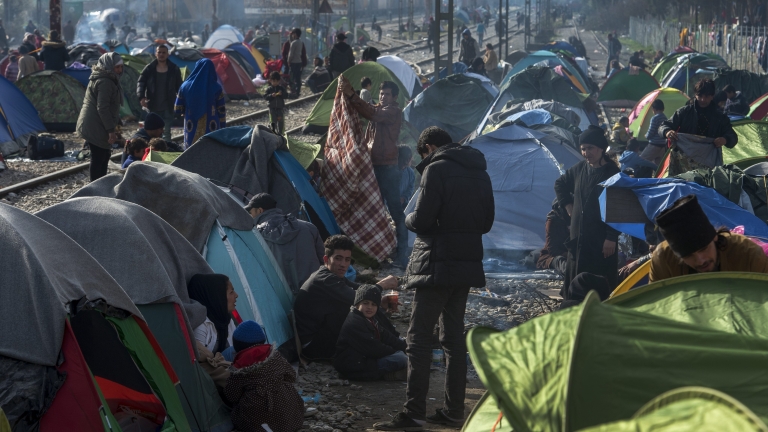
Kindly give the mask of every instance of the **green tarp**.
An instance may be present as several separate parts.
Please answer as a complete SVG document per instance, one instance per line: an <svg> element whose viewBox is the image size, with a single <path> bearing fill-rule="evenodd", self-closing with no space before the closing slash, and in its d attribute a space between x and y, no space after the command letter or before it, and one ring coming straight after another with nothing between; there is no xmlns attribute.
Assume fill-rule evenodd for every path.
<svg viewBox="0 0 768 432"><path fill-rule="evenodd" d="M79 114L83 105L85 94L85 88L74 78L57 71L45 70L25 77L15 83L32 103L37 110L43 123L49 131L74 132Z"/></svg>
<svg viewBox="0 0 768 432"><path fill-rule="evenodd" d="M178 158L183 152L168 152L150 151L149 155L147 159L152 162L157 162L166 164L170 164Z"/></svg>
<svg viewBox="0 0 768 432"><path fill-rule="evenodd" d="M631 75L629 69L625 68L611 76L603 85L599 92L597 102L607 106L624 107L632 107L646 95L656 89L660 88L658 81L647 72L640 69L636 75Z"/></svg>
<svg viewBox="0 0 768 432"><path fill-rule="evenodd" d="M531 66L511 77L509 81L500 88L500 93L496 100L505 100L522 99L526 100L541 99L547 101L557 101L569 106L581 108L583 106L582 100L574 90L566 79L557 74L548 67Z"/></svg>
<svg viewBox="0 0 768 432"><path fill-rule="evenodd" d="M717 89L721 89L730 84L740 91L747 101L747 103L751 103L759 98L764 94L768 92L768 75L752 73L744 70L718 70L715 75L714 80Z"/></svg>
<svg viewBox="0 0 768 432"><path fill-rule="evenodd" d="M758 120L739 120L732 123L733 128L738 137L738 144L733 148L722 147L723 151L723 161L726 165L743 159L768 155L768 121Z"/></svg>
<svg viewBox="0 0 768 432"><path fill-rule="evenodd" d="M468 349L479 376L502 410L516 432L533 431L575 431L629 418L655 397L665 392L685 386L704 386L721 391L737 399L763 419L768 418L768 375L764 372L768 357L768 340L738 333L730 333L622 307L602 304L593 291L581 305L535 318L506 332L481 327L475 328L468 334ZM730 297L706 305L716 309L728 308Z"/></svg>
<svg viewBox="0 0 768 432"><path fill-rule="evenodd" d="M322 148L322 144L316 144L306 143L295 139L288 136L287 138L289 153L301 164L303 168L307 169L317 156Z"/></svg>

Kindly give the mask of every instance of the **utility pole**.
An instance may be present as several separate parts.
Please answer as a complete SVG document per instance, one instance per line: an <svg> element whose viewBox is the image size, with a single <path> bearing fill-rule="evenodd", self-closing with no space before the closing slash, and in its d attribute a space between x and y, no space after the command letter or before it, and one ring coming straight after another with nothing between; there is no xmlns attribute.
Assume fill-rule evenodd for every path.
<svg viewBox="0 0 768 432"><path fill-rule="evenodd" d="M50 30L54 30L61 34L61 0L50 0L49 7L49 26ZM6 4L7 4L9 0L5 0Z"/></svg>
<svg viewBox="0 0 768 432"><path fill-rule="evenodd" d="M409 39L411 42L414 38L414 25L415 27L414 18L414 0L408 0L408 10L409 8L408 17L408 21Z"/></svg>
<svg viewBox="0 0 768 432"><path fill-rule="evenodd" d="M398 0L398 38L402 40L402 32L403 24L402 20L403 16L402 10L403 8L403 1L405 0Z"/></svg>
<svg viewBox="0 0 768 432"><path fill-rule="evenodd" d="M448 12L441 12L441 0L435 0L434 5L435 5L434 24L437 27L434 32L436 36L433 41L435 58L434 65L435 76L439 78L439 74L440 68L445 67L447 71L447 75L452 75L453 69L452 65L453 63L452 55L453 51L453 20L454 0L448 0ZM440 54L441 40L441 34L439 30L441 26L441 21L447 21L447 37L448 53L447 60L442 60ZM432 38L432 35L427 36Z"/></svg>
<svg viewBox="0 0 768 432"><path fill-rule="evenodd" d="M530 38L530 26L531 4L531 0L525 0L524 8L523 12L524 16L523 18L524 22L524 45L523 50L527 51L529 46Z"/></svg>
<svg viewBox="0 0 768 432"><path fill-rule="evenodd" d="M506 0L506 10L504 23L505 41L505 60L509 55L509 27L510 23L509 4L509 0ZM498 53L501 55L501 52Z"/></svg>
<svg viewBox="0 0 768 432"><path fill-rule="evenodd" d="M357 33L355 15L356 17L355 0L348 0L348 10L347 12L348 24L352 33L354 41L353 44L357 41Z"/></svg>
<svg viewBox="0 0 768 432"><path fill-rule="evenodd" d="M312 18L311 27L312 31L311 44L311 57L315 57L319 55L318 39L320 32L319 14L320 4L320 0L312 0Z"/></svg>
<svg viewBox="0 0 768 432"><path fill-rule="evenodd" d="M503 37L504 33L503 18L503 0L499 0L498 11L498 24L499 34L497 35L499 38L499 47L498 51L500 57L503 51Z"/></svg>

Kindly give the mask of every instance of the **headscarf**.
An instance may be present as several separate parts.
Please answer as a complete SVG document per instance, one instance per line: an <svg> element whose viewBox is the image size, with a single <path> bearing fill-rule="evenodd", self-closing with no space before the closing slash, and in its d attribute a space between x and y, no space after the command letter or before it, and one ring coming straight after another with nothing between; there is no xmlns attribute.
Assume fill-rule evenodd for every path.
<svg viewBox="0 0 768 432"><path fill-rule="evenodd" d="M231 316L228 310L227 291L227 283L229 279L227 276L219 274L197 274L193 276L188 285L188 293L190 298L204 305L207 311L207 316L215 326L217 333L217 345L213 353L221 352L227 347L228 333L228 328Z"/></svg>
<svg viewBox="0 0 768 432"><path fill-rule="evenodd" d="M104 77L108 77L112 79L118 87L122 94L122 89L120 85L120 78L114 71L115 66L123 65L123 61L120 55L115 52L110 52L102 55L92 69L90 80L93 81Z"/></svg>
<svg viewBox="0 0 768 432"><path fill-rule="evenodd" d="M222 87L218 82L218 78L214 64L210 59L205 58L197 61L194 69L187 79L181 86L179 90L179 95L185 99L185 105L186 109L185 116L187 121L197 121L213 107L216 105L216 100L218 96L222 91Z"/></svg>

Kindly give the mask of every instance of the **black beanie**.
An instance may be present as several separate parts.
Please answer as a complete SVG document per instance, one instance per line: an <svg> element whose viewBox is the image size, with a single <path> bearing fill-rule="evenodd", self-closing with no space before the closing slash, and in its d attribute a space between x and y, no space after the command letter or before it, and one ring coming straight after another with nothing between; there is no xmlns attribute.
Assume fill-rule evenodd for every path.
<svg viewBox="0 0 768 432"><path fill-rule="evenodd" d="M155 113L149 113L144 121L144 130L155 130L164 128L165 123L161 116Z"/></svg>
<svg viewBox="0 0 768 432"><path fill-rule="evenodd" d="M696 195L688 195L679 199L669 208L665 210L655 218L660 231L673 251L681 257L685 257L707 246L716 237L716 231L699 204Z"/></svg>
<svg viewBox="0 0 768 432"><path fill-rule="evenodd" d="M277 203L275 199L270 194L266 193L259 193L254 196L245 207L244 207L246 211L250 211L251 209L260 208L264 210L274 209Z"/></svg>
<svg viewBox="0 0 768 432"><path fill-rule="evenodd" d="M603 129L597 126L591 125L586 130L582 132L579 138L579 144L590 144L598 147L604 150L609 146L608 141L604 133Z"/></svg>
<svg viewBox="0 0 768 432"><path fill-rule="evenodd" d="M381 303L381 291L378 286L374 285L367 285L362 285L357 288L354 301L354 306L356 306L360 303L365 300L369 300L373 302L379 307Z"/></svg>

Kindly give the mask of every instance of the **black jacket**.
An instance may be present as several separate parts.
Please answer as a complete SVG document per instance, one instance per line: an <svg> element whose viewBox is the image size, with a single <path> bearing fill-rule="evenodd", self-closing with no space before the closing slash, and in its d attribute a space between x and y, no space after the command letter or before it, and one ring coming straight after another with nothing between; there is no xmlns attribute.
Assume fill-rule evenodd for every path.
<svg viewBox="0 0 768 432"><path fill-rule="evenodd" d="M414 212L407 216L406 225L409 230L415 232L417 236L406 274L406 287L413 288L432 286L447 287L485 287L485 277L482 264L483 254L482 235L490 231L494 221L495 207L491 181L486 169L486 161L482 152L471 147L451 144L441 147L422 161L416 168L422 175L420 186L421 190Z"/></svg>
<svg viewBox="0 0 768 432"><path fill-rule="evenodd" d="M375 315L376 328L359 310L353 308L348 314L341 330L336 347L336 353L333 364L337 371L342 374L348 379L361 380L375 380L382 376L378 371L377 360L384 357L406 349L406 342L393 334L381 325Z"/></svg>
<svg viewBox="0 0 768 432"><path fill-rule="evenodd" d="M351 47L346 42L336 42L334 45L329 55L330 67L331 71L338 73L342 73L355 64L355 60L354 53Z"/></svg>
<svg viewBox="0 0 768 432"><path fill-rule="evenodd" d="M158 107L153 103L158 99L154 96L158 90L156 87L156 72L158 61L153 59L141 72L137 85L137 95L139 99L145 98L149 99L148 108L151 112L154 112L174 109L174 105L178 91L183 81L179 67L169 60L166 62L168 66L167 76L166 99L168 105L164 107Z"/></svg>
<svg viewBox="0 0 768 432"><path fill-rule="evenodd" d="M744 95L740 92L736 92L736 96L731 100L726 101L725 115L736 115L745 116L749 113L750 107Z"/></svg>
<svg viewBox="0 0 768 432"><path fill-rule="evenodd" d="M273 109L283 109L285 105L284 100L285 94L286 96L286 91L284 87L279 85L275 86L269 85L266 90L264 94L264 98L268 103L268 108ZM278 96L274 95L279 92L281 94Z"/></svg>
<svg viewBox="0 0 768 432"><path fill-rule="evenodd" d="M44 67L45 70L54 70L59 71L66 68L66 62L70 60L70 57L65 43L63 42L44 41L42 44L42 48L39 55L40 60L44 62L45 66Z"/></svg>
<svg viewBox="0 0 768 432"><path fill-rule="evenodd" d="M717 138L722 137L726 139L725 147L732 148L738 143L738 137L733 130L730 120L725 114L720 113L713 102L706 108L699 107L697 102L694 102L678 109L671 118L663 122L659 129L659 134L664 137L671 130L682 133L701 135L711 138ZM698 114L699 110L708 119L708 126L705 133L700 133L698 126Z"/></svg>

